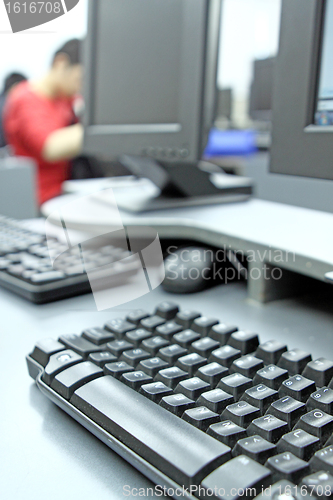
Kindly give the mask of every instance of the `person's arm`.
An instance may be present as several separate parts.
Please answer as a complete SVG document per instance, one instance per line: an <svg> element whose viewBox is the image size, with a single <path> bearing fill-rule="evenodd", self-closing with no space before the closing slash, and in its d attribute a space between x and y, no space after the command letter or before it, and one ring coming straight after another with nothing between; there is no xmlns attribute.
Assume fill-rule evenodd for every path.
<svg viewBox="0 0 333 500"><path fill-rule="evenodd" d="M41 154L42 158L49 163L65 160L69 160L80 154L83 143L83 128L81 124L76 124L52 132L46 139Z"/></svg>

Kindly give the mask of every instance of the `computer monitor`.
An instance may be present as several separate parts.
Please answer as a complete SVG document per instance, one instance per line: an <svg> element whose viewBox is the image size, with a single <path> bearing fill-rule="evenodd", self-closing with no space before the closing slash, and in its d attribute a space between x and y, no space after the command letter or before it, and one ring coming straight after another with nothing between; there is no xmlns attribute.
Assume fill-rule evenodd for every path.
<svg viewBox="0 0 333 500"><path fill-rule="evenodd" d="M253 190L250 179L230 178L225 174L217 180L206 168L199 168L201 159L215 118L217 85L217 68L220 22L221 0L90 0L88 34L86 46L84 98L86 102L84 151L90 155L109 160L118 159L133 175L150 179L160 191L151 196L141 191L137 199L132 195L117 203L126 210L140 211L194 204L208 204L247 199Z"/></svg>
<svg viewBox="0 0 333 500"><path fill-rule="evenodd" d="M209 132L215 117L218 43L219 39L221 0L91 0L89 8L88 37L86 43L85 72L85 152L109 159L114 159L123 154L143 156L170 162L191 162L200 159L206 144Z"/></svg>
<svg viewBox="0 0 333 500"><path fill-rule="evenodd" d="M232 88L223 88L218 90L217 99L217 113L216 120L223 119L227 120L230 122L232 118L232 108L233 96L233 92Z"/></svg>
<svg viewBox="0 0 333 500"><path fill-rule="evenodd" d="M270 172L312 177L322 179L333 179L333 67L332 63L333 43L333 0L283 0L282 8L280 46L276 64L275 87L273 97L273 123Z"/></svg>
<svg viewBox="0 0 333 500"><path fill-rule="evenodd" d="M256 121L270 122L272 118L272 98L274 74L275 62L275 57L269 57L271 58L258 59L253 62L253 77L250 90L249 110L249 114L252 119Z"/></svg>

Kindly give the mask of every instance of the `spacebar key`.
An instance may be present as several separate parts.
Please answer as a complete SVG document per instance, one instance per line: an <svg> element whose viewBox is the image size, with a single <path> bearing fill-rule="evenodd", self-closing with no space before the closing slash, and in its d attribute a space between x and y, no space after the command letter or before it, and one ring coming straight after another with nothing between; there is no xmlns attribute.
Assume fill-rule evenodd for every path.
<svg viewBox="0 0 333 500"><path fill-rule="evenodd" d="M202 479L219 466L231 458L231 452L230 448L199 430L136 392L111 376L106 376L90 382L75 391L70 401L77 408L138 455L179 484L187 486L199 484Z"/></svg>

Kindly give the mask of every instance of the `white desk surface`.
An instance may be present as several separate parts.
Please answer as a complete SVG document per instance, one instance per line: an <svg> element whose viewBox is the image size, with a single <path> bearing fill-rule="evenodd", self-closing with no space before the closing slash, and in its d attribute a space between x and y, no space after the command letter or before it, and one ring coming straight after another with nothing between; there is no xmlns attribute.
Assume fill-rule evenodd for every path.
<svg viewBox="0 0 333 500"><path fill-rule="evenodd" d="M1 478L1 498L12 500L33 500L37 498L83 500L95 498L99 500L123 499L123 485L146 488L153 486L150 482L41 394L28 374L24 357L32 350L36 340L46 337L56 338L63 333L79 333L87 327L100 326L113 317L124 316L130 308L142 308L152 311L157 303L163 300L174 300L184 308L195 309L207 315L259 333L263 342L275 338L287 343L290 348L299 347L310 351L314 357L327 356L333 352L333 312L332 308L333 288L328 288L325 296L314 296L259 304L248 299L245 284L230 283L197 294L185 296L171 296L159 288L152 293L115 310L97 313L92 294L40 306L32 304L6 290L0 289L1 330L1 385L0 440L2 444ZM191 217L187 208L181 216L179 211L171 216L181 218L184 231L188 220L193 228L195 224L219 224L237 236L239 229L230 219L237 214L239 227L251 234L247 224L253 224L253 217L245 214L249 211L268 223L270 219L264 209L265 204L254 200L247 204L219 207L214 220L210 206L199 210ZM312 229L324 241L322 233L315 226L316 214L301 213L296 210L295 215L300 217L299 223L306 224L310 220ZM299 240L293 233L297 229L294 218L289 224L290 236L297 245ZM163 225L167 215L159 214L159 224ZM279 239L274 230L268 229L277 243ZM276 232L286 230L277 226ZM261 237L265 239L265 232L261 231ZM333 242L328 238L325 245ZM327 221L332 224L332 219L328 217ZM274 211L274 204L268 207ZM311 244L312 233L308 238ZM327 258L329 253L322 253Z"/></svg>
<svg viewBox="0 0 333 500"><path fill-rule="evenodd" d="M122 222L126 225L141 225L154 227L161 237L182 238L192 239L218 246L231 245L234 249L245 250L253 249L259 252L280 250L289 254L286 264L287 268L296 270L323 280L326 272L333 271L333 214L274 202L252 199L246 202L165 210L135 214L121 211ZM68 195L51 200L42 206L43 215L52 217L61 207L76 200L77 205L65 216L65 223L69 228L88 229L94 232L105 231L112 223L112 212L108 205L91 197L78 202L79 195ZM291 255L296 255L297 263L293 262ZM264 254L265 259L269 261L269 253Z"/></svg>
<svg viewBox="0 0 333 500"><path fill-rule="evenodd" d="M241 284L229 284L190 296L171 296L159 288L152 293L116 310L97 313L91 294L40 306L32 304L0 288L1 322L1 390L0 437L2 453L1 468L1 498L8 500L33 500L37 498L51 500L123 499L123 485L146 488L152 486L150 482L41 394L28 374L25 359L38 339L49 337L55 338L64 333L80 333L84 328L102 325L112 317L123 317L130 308L144 308L152 311L156 304L165 299L177 301L182 307L195 309L207 315L260 333L262 341L277 338L292 347L308 349L315 357L326 356L333 352L333 327L332 296L285 300L262 305L255 304L247 299L245 286Z"/></svg>

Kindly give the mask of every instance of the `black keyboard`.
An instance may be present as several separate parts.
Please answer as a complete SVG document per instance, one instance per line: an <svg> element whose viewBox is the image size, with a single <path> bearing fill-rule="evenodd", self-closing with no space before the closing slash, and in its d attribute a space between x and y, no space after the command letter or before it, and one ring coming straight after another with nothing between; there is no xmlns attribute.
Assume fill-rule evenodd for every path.
<svg viewBox="0 0 333 500"><path fill-rule="evenodd" d="M103 277L108 287L115 286L136 274L138 267L136 262L129 263L127 258L126 266L120 261L131 255L126 249L109 245L98 246L85 249L85 259L82 258L82 252L80 246L69 246L54 238L48 238L44 235L28 230L18 221L0 215L0 285L20 295L33 302L41 304L69 297L91 292L91 288L87 274L89 270L93 271L106 266ZM88 259L86 256L89 251Z"/></svg>
<svg viewBox="0 0 333 500"><path fill-rule="evenodd" d="M102 327L90 328L78 335L62 335L56 340L49 339L38 342L27 359L29 372L42 392L71 416L172 496L181 496L185 492L196 498L236 499L242 496L279 499L283 495L300 500L305 497L318 498L331 495L333 490L333 362L323 358L312 360L311 354L299 349L288 350L286 345L274 340L260 344L258 335L201 315L195 311L180 311L176 303L164 302L151 314L143 310L133 310L124 318L110 320Z"/></svg>

